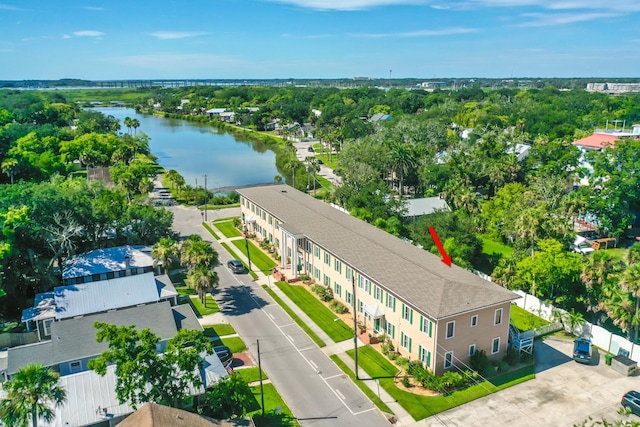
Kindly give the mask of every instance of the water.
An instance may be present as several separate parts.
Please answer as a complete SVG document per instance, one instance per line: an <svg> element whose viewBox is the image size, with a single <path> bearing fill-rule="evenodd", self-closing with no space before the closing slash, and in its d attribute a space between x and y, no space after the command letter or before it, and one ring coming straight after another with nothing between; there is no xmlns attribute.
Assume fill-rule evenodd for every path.
<svg viewBox="0 0 640 427"><path fill-rule="evenodd" d="M207 188L211 189L230 186L238 186L273 182L274 176L280 174L276 167L275 153L262 144L248 141L244 141L207 125L180 120L139 114L132 108L111 107L94 109L119 119L122 127L120 132L128 132L128 128L124 126L124 117L139 119L140 125L136 132L145 132L149 137L150 150L157 158L158 163L167 170L174 169L184 177L188 185L195 186L197 181L198 186L204 186L205 175L207 175Z"/></svg>

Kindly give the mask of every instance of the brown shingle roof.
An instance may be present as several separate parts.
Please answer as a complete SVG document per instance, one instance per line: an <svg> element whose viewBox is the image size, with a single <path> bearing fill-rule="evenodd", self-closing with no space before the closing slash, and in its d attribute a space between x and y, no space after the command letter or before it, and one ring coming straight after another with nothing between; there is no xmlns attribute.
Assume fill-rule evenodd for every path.
<svg viewBox="0 0 640 427"><path fill-rule="evenodd" d="M300 233L353 267L360 273L384 287L419 311L437 319L506 302L519 298L517 294L483 279L469 271L454 265L448 267L436 256L358 219L353 217L286 185L272 185L239 189L238 192L283 222L281 226L284 230Z"/></svg>
<svg viewBox="0 0 640 427"><path fill-rule="evenodd" d="M221 421L208 419L199 415L182 410L154 403L148 403L129 416L125 420L118 424L119 427L216 427L227 427L250 426L249 421L242 419L230 421Z"/></svg>

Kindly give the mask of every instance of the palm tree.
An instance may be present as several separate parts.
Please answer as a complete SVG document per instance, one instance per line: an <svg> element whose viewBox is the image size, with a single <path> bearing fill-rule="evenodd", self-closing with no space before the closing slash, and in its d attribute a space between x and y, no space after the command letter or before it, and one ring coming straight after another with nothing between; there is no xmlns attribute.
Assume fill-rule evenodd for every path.
<svg viewBox="0 0 640 427"><path fill-rule="evenodd" d="M281 184L282 180L283 179L281 175L275 175L274 178L274 182L278 184Z"/></svg>
<svg viewBox="0 0 640 427"><path fill-rule="evenodd" d="M607 312L608 316L612 319L614 324L619 327L625 332L629 332L634 325L638 327L638 320L637 316L634 317L636 303L632 299L630 293L618 287L611 290L611 291L601 303L601 308Z"/></svg>
<svg viewBox="0 0 640 427"><path fill-rule="evenodd" d="M635 243L628 251L626 257L626 263L629 265L640 263L640 243Z"/></svg>
<svg viewBox="0 0 640 427"><path fill-rule="evenodd" d="M173 258L178 257L179 253L178 247L176 242L169 238L164 237L160 239L152 248L152 256L154 260L154 266L161 263L164 274L168 274L168 270L170 265Z"/></svg>
<svg viewBox="0 0 640 427"><path fill-rule="evenodd" d="M218 285L219 279L217 272L216 272L210 268L203 265L200 265L189 271L185 280L188 286L197 292L200 300L206 307L206 295Z"/></svg>
<svg viewBox="0 0 640 427"><path fill-rule="evenodd" d="M192 270L201 265L211 268L215 267L219 262L218 254L209 243L205 241L198 235L195 234L188 237L182 244L180 250L180 262L190 270Z"/></svg>
<svg viewBox="0 0 640 427"><path fill-rule="evenodd" d="M539 235L539 228L542 221L542 212L535 208L525 208L517 218L515 224L517 238L526 239L531 239L531 256L534 255L535 242Z"/></svg>
<svg viewBox="0 0 640 427"><path fill-rule="evenodd" d="M403 182L404 176L408 173L410 168L414 168L416 164L416 158L412 147L407 144L398 143L394 143L389 154L392 167L399 180L399 190L401 197L404 193L404 189Z"/></svg>
<svg viewBox="0 0 640 427"><path fill-rule="evenodd" d="M1 166L2 172L6 173L10 178L11 182L11 184L14 184L14 176L18 168L18 161L14 158L7 158L2 162Z"/></svg>
<svg viewBox="0 0 640 427"><path fill-rule="evenodd" d="M0 401L0 418L5 425L25 427L29 425L29 419L33 427L37 427L38 417L49 423L53 421L56 416L51 406L58 407L66 401L66 391L58 383L59 374L39 364L30 364L19 370L12 379L5 384L6 397Z"/></svg>
<svg viewBox="0 0 640 427"><path fill-rule="evenodd" d="M131 126L134 130L134 134L137 134L137 129L140 125L140 123L138 119L131 119Z"/></svg>
<svg viewBox="0 0 640 427"><path fill-rule="evenodd" d="M587 290L585 297L585 301L587 305L587 309L591 311L597 311L599 308L598 302L601 301L603 295L610 292L611 287L617 285L616 278L621 269L620 262L607 251L597 251L585 258L583 263L580 278Z"/></svg>
<svg viewBox="0 0 640 427"><path fill-rule="evenodd" d="M128 116L124 118L124 124L128 129L128 133L131 134L131 130L133 123L133 119L132 119Z"/></svg>
<svg viewBox="0 0 640 427"><path fill-rule="evenodd" d="M634 329L634 343L637 343L640 323L639 313L640 303L640 264L632 264L626 268L621 277L621 282L620 284L622 289L630 293L636 299L635 304L635 311L631 322Z"/></svg>

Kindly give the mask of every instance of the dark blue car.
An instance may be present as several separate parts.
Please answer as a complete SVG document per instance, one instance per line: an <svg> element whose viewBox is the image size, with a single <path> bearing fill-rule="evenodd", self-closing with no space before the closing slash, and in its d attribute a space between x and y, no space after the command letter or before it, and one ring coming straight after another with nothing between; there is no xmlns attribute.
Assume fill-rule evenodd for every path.
<svg viewBox="0 0 640 427"><path fill-rule="evenodd" d="M576 362L590 364L592 355L592 344L590 340L585 338L578 338L574 341L573 358Z"/></svg>

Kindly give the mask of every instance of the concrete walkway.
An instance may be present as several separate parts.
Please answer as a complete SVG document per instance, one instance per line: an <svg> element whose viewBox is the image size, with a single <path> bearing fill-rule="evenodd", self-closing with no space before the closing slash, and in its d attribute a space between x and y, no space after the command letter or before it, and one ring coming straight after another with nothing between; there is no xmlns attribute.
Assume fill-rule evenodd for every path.
<svg viewBox="0 0 640 427"><path fill-rule="evenodd" d="M286 305L327 345L321 349L324 353L330 356L335 354L348 366L353 370L354 366L354 361L346 352L354 348L353 338L337 343L332 340L320 327L281 290L274 284L275 280L272 276L268 276L260 271L254 271L258 277L255 281L262 284L266 284L283 302ZM403 408L383 389L378 387L376 381L364 381L363 383L366 385L391 409L397 420L395 425L405 427L418 425L411 415ZM231 241L245 238L237 237L227 238L214 226L216 224L209 222L220 238L219 243L226 243L233 247ZM233 256L248 264L248 258L238 250ZM361 368L359 371L360 379L369 377ZM365 345L359 338L358 341L358 348ZM209 316L215 316L221 313L217 313ZM217 321L216 323L225 323Z"/></svg>

